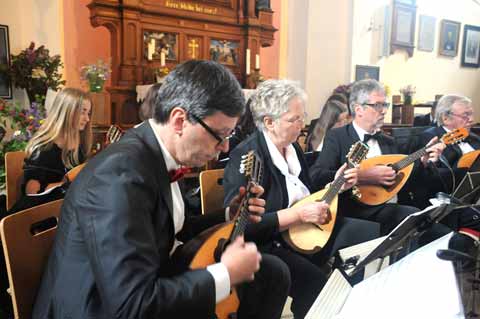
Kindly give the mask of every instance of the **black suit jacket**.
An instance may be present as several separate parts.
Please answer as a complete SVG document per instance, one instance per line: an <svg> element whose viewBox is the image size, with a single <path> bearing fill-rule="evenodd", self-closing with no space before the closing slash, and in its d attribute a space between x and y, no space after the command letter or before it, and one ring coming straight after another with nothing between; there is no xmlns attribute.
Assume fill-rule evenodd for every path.
<svg viewBox="0 0 480 319"><path fill-rule="evenodd" d="M313 190L319 190L325 187L325 185L333 180L336 172L345 162L351 146L360 139L352 124L347 125L327 131L322 150L314 164L310 169L310 175L313 185ZM339 197L339 213L349 216L367 218L380 210L385 205L372 206L364 205L352 198L351 191L342 193ZM393 138L382 133L377 138L382 154L399 154L398 148ZM418 174L418 169L414 168L412 175Z"/></svg>
<svg viewBox="0 0 480 319"><path fill-rule="evenodd" d="M260 223L248 225L245 234L247 240L249 239L261 244L271 242L272 238L279 238L278 222L277 211L288 207L288 195L285 178L274 164L270 155L267 144L262 132L256 131L234 149L230 154L230 159L225 169L224 179L225 199L224 205L230 202L233 197L238 193L238 188L246 183L244 175L240 173L238 169L240 165L241 157L249 151L254 150L258 157L262 159L264 167L262 179L260 183L263 187L265 191L262 197L266 200L265 213ZM308 169L301 150L297 143L293 144L303 170L299 177L306 187L310 189L311 183L308 174Z"/></svg>
<svg viewBox="0 0 480 319"><path fill-rule="evenodd" d="M37 297L33 318L178 318L212 318L215 307L215 286L213 277L205 270L195 270L181 273L172 263L169 255L174 241L172 198L166 166L157 140L150 125L146 122L139 127L131 130L117 143L113 144L89 161L70 188L65 199L54 244ZM207 227L193 218L185 220L185 228L193 233Z"/></svg>
<svg viewBox="0 0 480 319"><path fill-rule="evenodd" d="M415 116L414 119L413 126L415 127L428 126L432 126L436 125L430 118L430 113L427 113L429 114Z"/></svg>
<svg viewBox="0 0 480 319"><path fill-rule="evenodd" d="M448 146L443 152L442 155L448 162L452 167L454 167L463 154L460 148L457 144L453 144ZM420 136L419 143L425 145L431 138L436 137L440 138L447 133L444 128L440 126L436 126L428 129L423 132ZM480 140L478 136L470 132L470 134L465 141L471 145L475 150L480 148Z"/></svg>

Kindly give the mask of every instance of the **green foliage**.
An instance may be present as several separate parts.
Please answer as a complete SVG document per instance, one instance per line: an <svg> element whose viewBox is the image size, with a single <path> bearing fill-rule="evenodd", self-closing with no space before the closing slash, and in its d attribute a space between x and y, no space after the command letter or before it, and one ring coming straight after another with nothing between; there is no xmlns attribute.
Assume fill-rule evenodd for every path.
<svg viewBox="0 0 480 319"><path fill-rule="evenodd" d="M58 70L64 66L59 55L49 56L49 50L42 46L35 49L35 43L31 42L30 46L26 49L22 51L17 55L12 55L11 66L0 68L0 74L2 74L12 81L13 85L18 88L22 88L26 90L31 102L36 101L38 97L45 96L48 88L58 90L60 86L66 84Z"/></svg>

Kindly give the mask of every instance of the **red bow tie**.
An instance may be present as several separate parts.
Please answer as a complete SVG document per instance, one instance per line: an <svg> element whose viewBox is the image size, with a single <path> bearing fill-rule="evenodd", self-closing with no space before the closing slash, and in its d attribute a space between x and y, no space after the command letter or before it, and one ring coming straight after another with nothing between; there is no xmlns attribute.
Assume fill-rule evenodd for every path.
<svg viewBox="0 0 480 319"><path fill-rule="evenodd" d="M170 182L172 183L177 181L184 177L185 174L190 172L192 170L188 167L181 167L181 168L174 170L170 170L169 172Z"/></svg>

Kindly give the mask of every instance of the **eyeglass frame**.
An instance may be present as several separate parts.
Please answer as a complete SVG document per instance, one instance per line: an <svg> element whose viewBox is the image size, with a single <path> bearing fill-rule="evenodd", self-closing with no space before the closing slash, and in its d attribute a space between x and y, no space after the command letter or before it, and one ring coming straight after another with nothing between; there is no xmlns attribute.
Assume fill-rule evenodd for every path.
<svg viewBox="0 0 480 319"><path fill-rule="evenodd" d="M375 111L380 112L384 110L389 109L391 105L392 104L388 102L380 103L376 102L378 103L364 103L360 104L363 106L368 106L374 109ZM381 105L382 108L381 109L377 106Z"/></svg>
<svg viewBox="0 0 480 319"><path fill-rule="evenodd" d="M474 117L474 113L473 112L466 114L463 115L454 113L450 111L447 113L450 115L456 116L460 118L465 121L468 121L469 119Z"/></svg>
<svg viewBox="0 0 480 319"><path fill-rule="evenodd" d="M231 134L223 138L218 135L212 128L201 119L197 116L193 114L190 114L191 117L196 121L213 137L218 141L217 146L221 145L222 144L226 141L229 141L235 134L235 130L233 130Z"/></svg>

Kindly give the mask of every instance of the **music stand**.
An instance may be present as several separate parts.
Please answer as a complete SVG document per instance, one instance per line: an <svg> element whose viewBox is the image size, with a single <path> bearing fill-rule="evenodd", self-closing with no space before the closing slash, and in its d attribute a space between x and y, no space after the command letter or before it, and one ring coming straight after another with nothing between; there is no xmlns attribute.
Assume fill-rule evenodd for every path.
<svg viewBox="0 0 480 319"><path fill-rule="evenodd" d="M453 193L452 196L460 200L465 203L473 204L477 202L480 196L480 156L478 156L473 163Z"/></svg>
<svg viewBox="0 0 480 319"><path fill-rule="evenodd" d="M460 206L448 204L444 204L436 207L429 207L422 211L409 215L392 231L390 233L383 242L378 245L368 256L359 263L349 275L351 277L364 268L369 263L378 258L383 258L390 256L394 261L398 254L399 248L404 247L408 248L413 239L417 238L435 223L441 220L453 210L465 206Z"/></svg>

